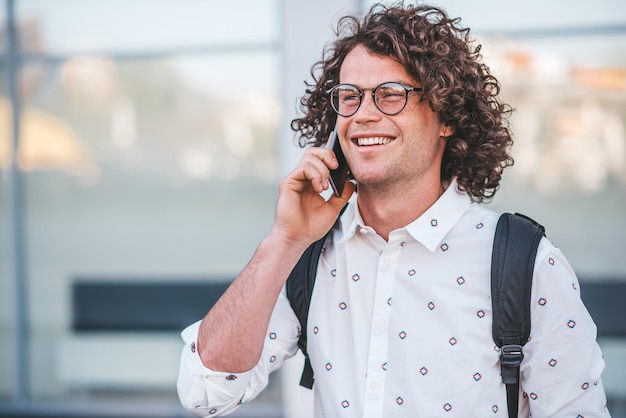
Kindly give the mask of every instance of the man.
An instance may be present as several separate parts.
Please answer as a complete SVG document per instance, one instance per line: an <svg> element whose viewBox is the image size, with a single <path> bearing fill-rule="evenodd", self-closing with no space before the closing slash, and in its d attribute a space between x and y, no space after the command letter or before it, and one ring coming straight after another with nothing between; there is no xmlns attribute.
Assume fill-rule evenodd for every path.
<svg viewBox="0 0 626 418"><path fill-rule="evenodd" d="M499 355L491 336L490 261L497 214L478 204L497 191L503 168L513 163L507 151L512 142L505 122L511 108L498 100L499 83L479 61L479 48L471 49L468 32L441 10L425 6L375 6L363 20L348 16L339 22L338 38L317 66L316 78L302 101L304 116L291 124L305 142L312 143L295 169L280 182L275 223L246 267L203 320L186 329L178 389L183 405L198 415L225 415L254 397L266 386L269 374L296 353L300 325L284 293L285 280L306 248L332 228L343 207L351 201L327 240L319 264L308 321L308 349L315 375L315 417L366 417L507 416L506 392L500 376ZM596 328L580 299L575 276L561 252L543 238L538 252L533 284L532 331L521 368L520 416L608 417L600 376L604 365L596 340ZM354 182L346 182L342 196L321 197L329 185L329 171L338 167L336 156L325 144L335 124Z"/></svg>

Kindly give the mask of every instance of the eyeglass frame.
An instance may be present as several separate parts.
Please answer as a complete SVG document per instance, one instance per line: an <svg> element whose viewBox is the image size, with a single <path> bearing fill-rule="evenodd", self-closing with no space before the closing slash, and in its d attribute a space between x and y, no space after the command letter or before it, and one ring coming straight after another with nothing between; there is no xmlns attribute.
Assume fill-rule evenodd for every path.
<svg viewBox="0 0 626 418"><path fill-rule="evenodd" d="M364 95L367 90L371 90L372 98L377 109L382 113L388 116L393 116L398 114L403 111L407 104L409 93L414 92L422 92L424 91L423 87L415 87L398 82L388 81L380 84L373 88L360 88L360 87L350 83L340 83L328 90L328 92L332 109L339 115L345 117L350 117L357 113L363 102ZM396 85L403 88L405 92L405 98L403 106L396 112L390 113L383 110L379 105L375 95L377 90L381 87L390 84ZM346 114L340 113L336 107L333 98L333 93L342 86L351 86L359 92L359 104L352 113Z"/></svg>

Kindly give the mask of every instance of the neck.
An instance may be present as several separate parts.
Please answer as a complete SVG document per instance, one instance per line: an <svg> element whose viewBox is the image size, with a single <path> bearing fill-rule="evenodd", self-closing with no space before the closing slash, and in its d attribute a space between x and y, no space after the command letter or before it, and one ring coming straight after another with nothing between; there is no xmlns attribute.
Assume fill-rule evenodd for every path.
<svg viewBox="0 0 626 418"><path fill-rule="evenodd" d="M360 214L366 225L370 226L382 237L387 241L391 231L404 227L418 218L432 206L445 191L445 185L438 179L428 184L414 186L409 189L404 188L393 192L393 188L379 189L359 184L358 189L358 202Z"/></svg>

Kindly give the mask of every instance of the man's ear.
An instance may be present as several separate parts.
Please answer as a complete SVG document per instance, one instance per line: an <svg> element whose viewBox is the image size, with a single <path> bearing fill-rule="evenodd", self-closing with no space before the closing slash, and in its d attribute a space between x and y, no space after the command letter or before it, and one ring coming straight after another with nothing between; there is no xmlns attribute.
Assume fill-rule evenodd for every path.
<svg viewBox="0 0 626 418"><path fill-rule="evenodd" d="M450 126L446 125L442 125L440 128L440 137L442 137L446 138L450 136L454 133L454 129Z"/></svg>

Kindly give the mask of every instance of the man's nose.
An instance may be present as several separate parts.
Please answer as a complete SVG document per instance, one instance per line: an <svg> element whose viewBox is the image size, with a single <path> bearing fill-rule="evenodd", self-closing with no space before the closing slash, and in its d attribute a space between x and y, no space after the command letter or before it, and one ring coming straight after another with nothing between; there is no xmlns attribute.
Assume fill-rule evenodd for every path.
<svg viewBox="0 0 626 418"><path fill-rule="evenodd" d="M375 103L374 97L370 92L366 92L363 96L361 105L357 111L355 115L355 121L360 122L366 122L372 120L376 120L381 117L382 113L378 108Z"/></svg>

